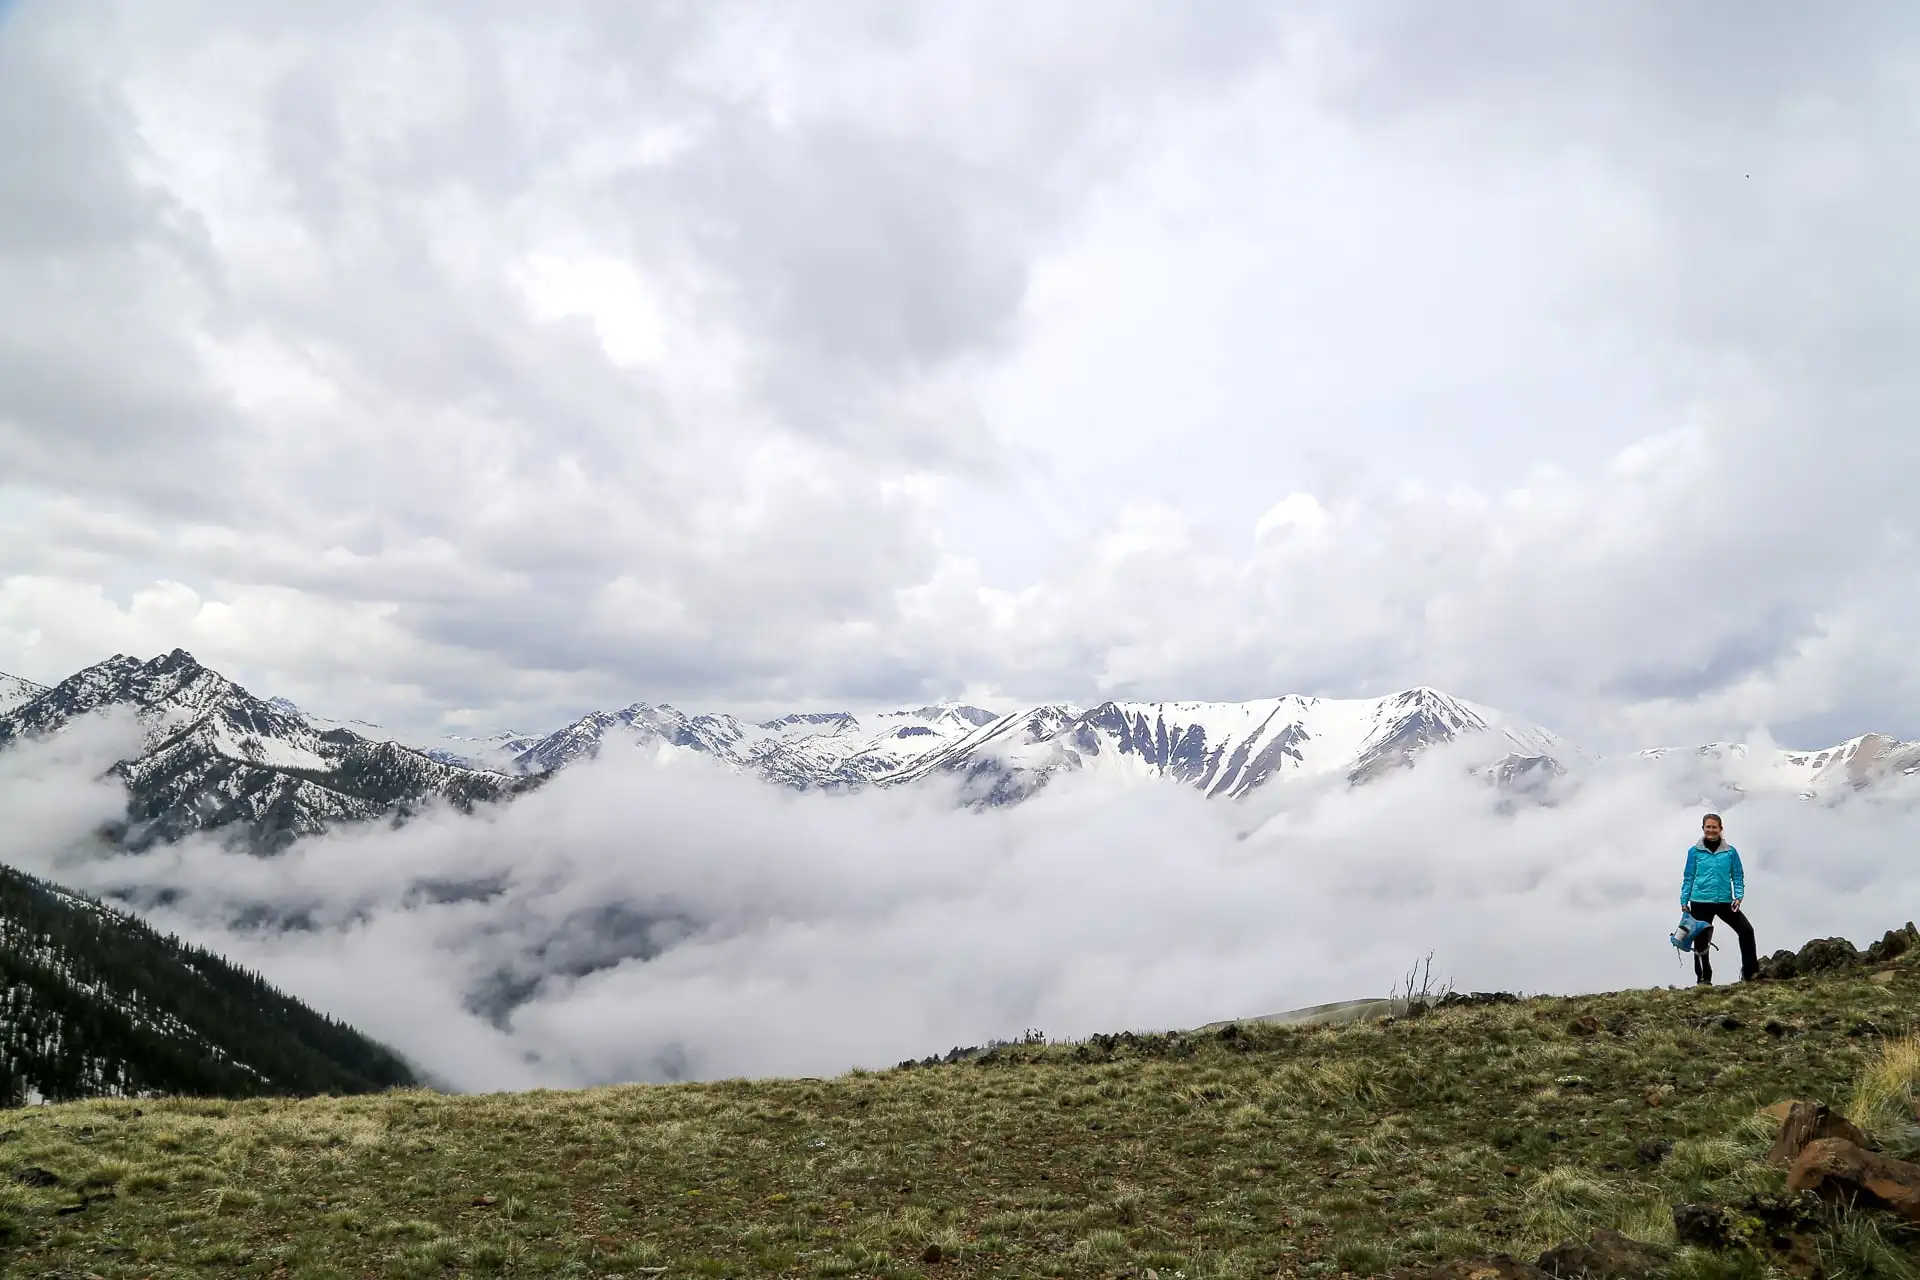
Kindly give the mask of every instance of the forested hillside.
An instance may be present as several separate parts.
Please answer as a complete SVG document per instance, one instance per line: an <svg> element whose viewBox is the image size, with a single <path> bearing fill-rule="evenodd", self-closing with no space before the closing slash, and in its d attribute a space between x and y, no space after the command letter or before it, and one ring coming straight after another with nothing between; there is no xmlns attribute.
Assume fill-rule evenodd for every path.
<svg viewBox="0 0 1920 1280"><path fill-rule="evenodd" d="M0 1102L7 1105L100 1096L356 1093L415 1083L413 1072L389 1050L273 988L264 979L209 952L156 932L135 918L9 868L0 868Z"/></svg>

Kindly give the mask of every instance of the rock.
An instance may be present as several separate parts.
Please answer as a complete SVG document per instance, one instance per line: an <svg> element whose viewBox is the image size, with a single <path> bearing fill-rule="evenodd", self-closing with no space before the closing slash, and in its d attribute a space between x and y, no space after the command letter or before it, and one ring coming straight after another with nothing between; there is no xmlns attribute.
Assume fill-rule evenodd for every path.
<svg viewBox="0 0 1920 1280"><path fill-rule="evenodd" d="M1810 1100L1794 1099L1786 1099L1761 1109L1760 1114L1764 1115L1783 1125L1794 1107Z"/></svg>
<svg viewBox="0 0 1920 1280"><path fill-rule="evenodd" d="M1475 992L1469 993L1449 992L1438 1000L1432 1007L1442 1010L1463 1007L1478 1007L1517 1004L1520 998L1513 992Z"/></svg>
<svg viewBox="0 0 1920 1280"><path fill-rule="evenodd" d="M1892 1211L1909 1220L1920 1222L1920 1166L1865 1150L1859 1144L1843 1138L1824 1138L1808 1143L1793 1163L1786 1182L1790 1191L1812 1191L1823 1199L1852 1201Z"/></svg>
<svg viewBox="0 0 1920 1280"><path fill-rule="evenodd" d="M1569 1024L1567 1029L1570 1034L1578 1036L1590 1036L1598 1034L1601 1028L1597 1019L1591 1015L1581 1015L1572 1020Z"/></svg>
<svg viewBox="0 0 1920 1280"><path fill-rule="evenodd" d="M40 1167L29 1165L17 1169L13 1175L15 1180L27 1186L41 1188L61 1185L62 1180L56 1173Z"/></svg>
<svg viewBox="0 0 1920 1280"><path fill-rule="evenodd" d="M1876 972L1870 975L1869 981L1877 985L1890 985L1897 976L1897 971L1889 969Z"/></svg>
<svg viewBox="0 0 1920 1280"><path fill-rule="evenodd" d="M1840 1139L1864 1148L1870 1144L1866 1135L1841 1114L1833 1111L1824 1103L1803 1101L1791 1104L1783 1121L1781 1133L1768 1155L1768 1162L1782 1167L1792 1165L1806 1147L1813 1142L1826 1139Z"/></svg>
<svg viewBox="0 0 1920 1280"><path fill-rule="evenodd" d="M1824 1219L1817 1201L1803 1195L1789 1196L1755 1195L1736 1207L1708 1203L1675 1205L1673 1213L1678 1243L1713 1251L1759 1255L1768 1271L1810 1278L1823 1275L1818 1242Z"/></svg>
<svg viewBox="0 0 1920 1280"><path fill-rule="evenodd" d="M1885 963L1920 947L1920 931L1913 922L1908 922L1903 928L1889 931L1880 940L1869 947L1865 958L1869 964Z"/></svg>
<svg viewBox="0 0 1920 1280"><path fill-rule="evenodd" d="M1552 1280L1547 1272L1504 1253L1485 1257L1456 1258L1427 1269L1395 1271L1391 1280Z"/></svg>
<svg viewBox="0 0 1920 1280"><path fill-rule="evenodd" d="M1595 1231L1587 1243L1566 1243L1542 1254L1536 1266L1547 1274L1567 1280L1644 1280L1664 1273L1672 1257L1672 1251L1663 1247L1635 1240L1611 1229L1601 1228Z"/></svg>
<svg viewBox="0 0 1920 1280"><path fill-rule="evenodd" d="M1689 1204L1675 1205L1672 1211L1677 1241L1683 1245L1691 1245L1711 1250L1722 1250L1735 1247L1739 1245L1731 1215L1725 1207L1715 1204Z"/></svg>
<svg viewBox="0 0 1920 1280"><path fill-rule="evenodd" d="M1836 971L1859 967L1865 959L1848 939L1835 937L1811 940L1800 948L1799 952L1778 951L1761 963L1759 973L1761 977L1772 979L1792 978L1816 973ZM1888 940L1884 939L1869 950L1870 955L1880 952Z"/></svg>
<svg viewBox="0 0 1920 1280"><path fill-rule="evenodd" d="M1645 1164L1656 1165L1663 1161L1672 1151L1674 1144L1672 1140L1662 1137L1656 1137L1643 1140L1638 1145L1636 1152L1638 1159Z"/></svg>
<svg viewBox="0 0 1920 1280"><path fill-rule="evenodd" d="M943 1258L943 1251L940 1245L936 1243L929 1243L923 1251L920 1259L923 1263L934 1264L941 1262Z"/></svg>

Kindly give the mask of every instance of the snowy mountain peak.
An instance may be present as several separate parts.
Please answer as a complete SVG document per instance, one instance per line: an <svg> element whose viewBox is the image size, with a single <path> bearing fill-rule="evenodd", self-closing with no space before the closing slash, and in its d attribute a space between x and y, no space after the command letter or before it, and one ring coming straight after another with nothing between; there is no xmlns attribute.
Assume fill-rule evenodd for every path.
<svg viewBox="0 0 1920 1280"><path fill-rule="evenodd" d="M0 718L47 693L49 688L23 678L0 672Z"/></svg>
<svg viewBox="0 0 1920 1280"><path fill-rule="evenodd" d="M1529 757L1543 754L1560 744L1557 736L1432 689L1420 688L1377 699L1333 699L1296 695L1234 703L1109 701L1086 711L1055 703L995 721L941 754L915 763L889 782L941 772L959 776L968 795L978 803L1009 803L1032 793L1057 774L1091 769L1126 778L1165 778L1197 788L1212 797L1240 798L1280 777L1341 777L1355 785L1406 765L1427 748L1464 737L1485 738L1491 755Z"/></svg>
<svg viewBox="0 0 1920 1280"><path fill-rule="evenodd" d="M910 718L935 723L951 720L961 722L976 728L991 723L999 718L995 713L968 704L944 702L914 709L885 712L875 718L883 720Z"/></svg>
<svg viewBox="0 0 1920 1280"><path fill-rule="evenodd" d="M120 837L135 846L199 830L238 824L256 848L274 848L293 837L324 830L330 822L383 816L438 796L463 807L522 787L507 776L458 768L393 742L373 742L345 728L315 725L284 700L266 702L177 649L144 662L120 654L85 669L0 717L0 749L28 738L57 734L82 717L113 706L129 710L144 732L139 751L115 767L130 789L128 821Z"/></svg>
<svg viewBox="0 0 1920 1280"><path fill-rule="evenodd" d="M1638 752L1639 758L1704 771L1734 793L1753 791L1784 791L1811 800L1867 789L1892 780L1920 775L1920 742L1906 742L1884 734L1869 732L1828 748L1812 750L1784 749L1756 750L1746 743L1718 742L1691 749L1657 747Z"/></svg>

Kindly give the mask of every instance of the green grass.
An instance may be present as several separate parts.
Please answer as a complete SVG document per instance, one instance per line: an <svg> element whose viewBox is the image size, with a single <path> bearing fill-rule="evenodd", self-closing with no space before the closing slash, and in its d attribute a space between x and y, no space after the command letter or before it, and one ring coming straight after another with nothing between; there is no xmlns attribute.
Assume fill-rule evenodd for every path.
<svg viewBox="0 0 1920 1280"><path fill-rule="evenodd" d="M1920 970L1904 964L1891 984L1850 977L1718 989L1632 992L1458 1010L1388 1025L1329 1029L1247 1028L1238 1037L1143 1037L1113 1046L1025 1044L998 1049L986 1061L811 1079L455 1097L419 1092L298 1101L100 1101L0 1113L0 1229L12 1275L77 1277L258 1276L1085 1276L1237 1277L1382 1273L1400 1265L1489 1250L1529 1253L1602 1224L1648 1239L1671 1239L1670 1204L1779 1188L1782 1174L1759 1163L1773 1134L1756 1109L1789 1096L1871 1104L1863 1124L1899 1127L1920 1063L1902 1037L1920 989ZM1838 1274L1913 1275L1909 1244L1863 1220L1838 1223L1828 1244ZM1738 1260L1687 1257L1686 1275L1762 1274ZM1642 1140L1665 1137L1675 1145L1658 1163L1640 1158Z"/></svg>

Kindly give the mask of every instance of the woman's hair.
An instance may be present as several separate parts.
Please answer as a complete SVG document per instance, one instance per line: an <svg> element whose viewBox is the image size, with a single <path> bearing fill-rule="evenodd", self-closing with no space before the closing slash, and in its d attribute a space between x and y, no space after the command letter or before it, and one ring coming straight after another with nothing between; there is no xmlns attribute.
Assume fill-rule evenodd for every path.
<svg viewBox="0 0 1920 1280"><path fill-rule="evenodd" d="M1716 813L1705 814L1702 820L1702 826L1708 821L1720 822L1724 827L1724 822L1720 815Z"/></svg>

